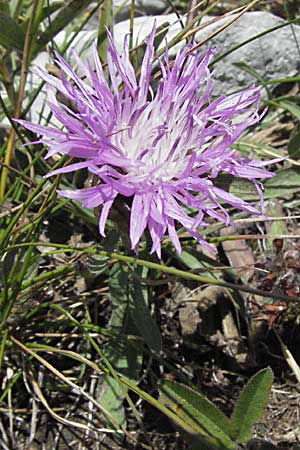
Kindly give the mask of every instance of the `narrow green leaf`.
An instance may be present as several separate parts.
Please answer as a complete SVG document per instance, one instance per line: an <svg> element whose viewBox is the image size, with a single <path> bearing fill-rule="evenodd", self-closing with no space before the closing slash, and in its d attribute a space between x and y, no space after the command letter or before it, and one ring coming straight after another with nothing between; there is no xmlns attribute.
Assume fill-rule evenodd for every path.
<svg viewBox="0 0 300 450"><path fill-rule="evenodd" d="M50 18L48 17L55 12L56 12L65 5L65 2L63 1L52 1L52 2L43 7L40 13L39 18L40 22L44 21L46 18Z"/></svg>
<svg viewBox="0 0 300 450"><path fill-rule="evenodd" d="M245 62L243 61L239 62L234 62L233 65L237 67L243 71L249 74L259 81L262 82L266 81L261 77L261 76L255 69Z"/></svg>
<svg viewBox="0 0 300 450"><path fill-rule="evenodd" d="M181 261L188 269L193 270L201 270L201 273L203 273L207 270L209 273L212 266L215 267L219 264L214 260L200 251L191 246L190 247L186 246L180 255L174 254L175 258L177 256L179 257L177 259Z"/></svg>
<svg viewBox="0 0 300 450"><path fill-rule="evenodd" d="M157 51L162 42L164 41L169 31L170 24L171 23L166 21L157 27L156 32L156 34L154 40L154 47Z"/></svg>
<svg viewBox="0 0 300 450"><path fill-rule="evenodd" d="M300 171L297 169L283 169L279 171L278 171L275 176L266 180L264 184L265 188L277 188L280 190L281 186L283 188L294 188L298 186L299 189L300 175Z"/></svg>
<svg viewBox="0 0 300 450"><path fill-rule="evenodd" d="M97 46L99 57L104 64L106 61L106 51L108 40L106 31L106 27L111 28L112 20L113 17L112 12L112 0L104 0L100 8L99 22L98 33Z"/></svg>
<svg viewBox="0 0 300 450"><path fill-rule="evenodd" d="M235 406L230 423L230 434L232 439L239 443L246 443L250 437L252 426L261 419L268 402L269 394L273 380L273 372L269 367L260 371L249 380L242 392Z"/></svg>
<svg viewBox="0 0 300 450"><path fill-rule="evenodd" d="M122 335L138 335L137 330L135 325L132 321L129 312L129 296L128 273L122 264L115 264L111 271L109 283L110 293L110 297L112 304L112 313L109 325L109 330L113 332L115 336ZM142 360L142 343L139 341L134 342L130 345L130 341L125 341L120 338L111 339L104 348L104 352L115 369L124 376L132 380L137 381L140 373Z"/></svg>
<svg viewBox="0 0 300 450"><path fill-rule="evenodd" d="M100 402L103 408L111 414L114 418L119 427L126 426L126 422L125 413L123 405L124 399L125 398L124 391L127 389L123 386L120 386L120 383L115 379L106 374L104 374L103 378L101 378L99 386L96 392L96 395ZM110 423L109 419L106 419L111 427L114 428L113 424Z"/></svg>
<svg viewBox="0 0 300 450"><path fill-rule="evenodd" d="M32 43L37 34L38 29L41 22L41 12L42 14L44 0L37 0L34 9L34 13L31 13L31 15L34 14L33 17L33 21L31 27L30 34L31 32L31 41ZM25 30L26 32L28 27L29 25L29 21L28 23Z"/></svg>
<svg viewBox="0 0 300 450"><path fill-rule="evenodd" d="M279 78L275 78L270 80L266 80L262 83L261 83L263 86L268 85L277 84L290 83L294 83L300 81L300 77L298 76L287 76L285 77Z"/></svg>
<svg viewBox="0 0 300 450"><path fill-rule="evenodd" d="M137 279L133 279L130 285L129 298L129 309L132 321L149 348L155 352L159 353L161 350L161 335L157 324L151 316L148 304L148 290L147 286L140 283ZM144 267L139 267L135 269L135 274L142 277L140 278L145 278L148 272L148 269Z"/></svg>
<svg viewBox="0 0 300 450"><path fill-rule="evenodd" d="M174 256L180 263L185 265L188 269L194 271L198 271L204 276L211 276L216 279L220 279L220 273L213 269L218 266L217 262L194 247L192 246L185 246L183 250L180 255L175 252L172 252Z"/></svg>
<svg viewBox="0 0 300 450"><path fill-rule="evenodd" d="M0 13L0 45L8 49L10 48L22 51L24 47L25 35L23 31L16 21L9 16L1 12Z"/></svg>
<svg viewBox="0 0 300 450"><path fill-rule="evenodd" d="M42 23L46 18L49 18L49 16L60 9L60 8L64 6L64 2L62 1L54 1L54 2L48 5L41 8L35 16L35 22L38 24ZM21 25L22 29L25 33L29 22L29 18L27 18ZM49 25L49 24L50 23L46 24Z"/></svg>
<svg viewBox="0 0 300 450"><path fill-rule="evenodd" d="M293 115L299 120L300 120L300 107L296 104L290 101L288 101L284 100L286 101L281 101L279 102L279 106L283 108L287 111L291 113Z"/></svg>
<svg viewBox="0 0 300 450"><path fill-rule="evenodd" d="M141 369L142 361L142 346L139 341L133 342L130 340L124 340L121 335L119 338L111 338L108 343L104 346L103 351L113 368L128 379L135 383L138 381ZM128 334L132 333L132 329L127 328L123 330L123 334L128 333ZM117 314L120 314L119 310Z"/></svg>
<svg viewBox="0 0 300 450"><path fill-rule="evenodd" d="M242 199L249 199L258 201L259 199L255 186L251 181L241 178L235 177L229 174L221 173L215 181L216 185L222 189L229 192L234 195Z"/></svg>
<svg viewBox="0 0 300 450"><path fill-rule="evenodd" d="M81 12L85 10L92 1L93 0L72 0L63 8L59 12L56 16L51 23L51 26L47 27L45 31L38 34L35 44L32 48L30 56L30 59L33 59L42 48L50 41L62 30L74 20Z"/></svg>
<svg viewBox="0 0 300 450"><path fill-rule="evenodd" d="M217 450L235 449L236 445L229 436L230 430L230 423L228 418L214 405L200 393L182 384L168 380L164 380L161 385L160 389L161 395L161 401L180 417L193 431L197 435L204 437L208 445Z"/></svg>
<svg viewBox="0 0 300 450"><path fill-rule="evenodd" d="M290 136L290 138L288 144L288 152L290 157L294 159L299 159L300 157L300 123L298 123L293 130Z"/></svg>
<svg viewBox="0 0 300 450"><path fill-rule="evenodd" d="M242 178L233 177L231 182L230 185L229 192L234 195L235 195L240 198L246 198L250 196L256 199L256 200L260 200L256 189L254 184L250 181Z"/></svg>
<svg viewBox="0 0 300 450"><path fill-rule="evenodd" d="M113 332L116 337L110 339L105 345L102 352L116 371L134 383L137 383L141 372L143 347L141 342L137 341L136 342L122 339L121 335L136 335L137 331L130 319L128 311L129 306L128 283L128 273L124 267L120 264L115 264L111 271L109 280L110 298L112 305L112 313L109 324L109 330ZM119 426L124 425L125 417L123 404L127 389L111 376L105 375L99 382L97 390L97 397L100 402L113 417ZM108 421L109 425L113 425Z"/></svg>
<svg viewBox="0 0 300 450"><path fill-rule="evenodd" d="M288 169L283 169L278 171L274 177L266 179L264 182L264 198L269 199L283 197L298 190L300 183L300 172L298 169L290 168ZM255 187L252 183L246 180L237 178L233 178L229 175L223 174L218 179L219 185L225 189L229 187L229 192L244 200L255 201L259 200ZM226 177L227 179L227 186L226 183Z"/></svg>

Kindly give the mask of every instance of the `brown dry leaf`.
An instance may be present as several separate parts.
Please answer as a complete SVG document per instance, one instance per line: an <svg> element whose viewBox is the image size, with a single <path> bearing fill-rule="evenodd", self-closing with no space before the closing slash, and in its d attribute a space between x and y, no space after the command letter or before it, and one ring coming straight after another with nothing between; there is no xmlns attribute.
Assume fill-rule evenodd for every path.
<svg viewBox="0 0 300 450"><path fill-rule="evenodd" d="M252 249L247 244L246 240L242 239L232 241L228 240L223 242L222 245L225 253L232 267L236 273L238 277L240 277L243 282L248 282L254 274L254 269L255 261ZM240 231L236 225L231 225L233 226L226 227L221 230L221 236L241 234Z"/></svg>

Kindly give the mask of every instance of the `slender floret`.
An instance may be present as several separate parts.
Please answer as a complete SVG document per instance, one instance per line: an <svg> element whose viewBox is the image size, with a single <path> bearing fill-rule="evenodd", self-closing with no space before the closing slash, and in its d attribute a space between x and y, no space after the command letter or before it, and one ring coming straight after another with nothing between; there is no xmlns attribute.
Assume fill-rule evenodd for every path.
<svg viewBox="0 0 300 450"><path fill-rule="evenodd" d="M214 181L221 172L253 181L262 200L262 188L258 179L271 177L272 173L262 168L266 163L239 157L231 146L245 129L259 121L258 107L261 91L255 87L227 96L211 100L211 77L208 66L213 54L212 50L201 52L193 51L189 45L178 53L174 61L170 61L167 54L159 62L160 80L154 93L150 85L154 51L155 26L146 41L146 49L138 77L129 59L128 40L125 38L123 52L119 55L109 32L107 55L109 78L107 83L95 46L93 68L85 64L76 56L76 62L83 76L79 77L65 60L57 53L56 60L62 74L60 79L41 71L41 76L49 86L48 104L56 119L63 125L62 129L37 125L19 120L25 127L42 136L39 141L48 147L47 157L57 154L65 154L81 160L52 172L48 176L86 168L98 182L92 187L83 189L58 191L60 195L71 199L80 200L85 208L102 207L99 219L99 232L103 236L109 212L117 196L125 197L130 208L129 232L132 248L136 251L143 233L147 228L153 241L152 249L160 258L163 235L168 234L178 253L182 250L175 227L182 226L204 246L208 246L198 230L205 225L205 215L227 224L231 223L225 205L231 205L250 214L262 214L259 209L215 185ZM72 104L72 109L56 99L56 90Z"/></svg>

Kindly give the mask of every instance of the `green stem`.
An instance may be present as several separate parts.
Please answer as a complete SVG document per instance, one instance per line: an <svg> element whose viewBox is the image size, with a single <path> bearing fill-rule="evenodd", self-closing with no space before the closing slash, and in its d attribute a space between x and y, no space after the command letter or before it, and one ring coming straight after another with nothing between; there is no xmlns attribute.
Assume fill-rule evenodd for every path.
<svg viewBox="0 0 300 450"><path fill-rule="evenodd" d="M22 284L22 290L30 288L34 286L35 284L54 279L61 275L65 275L70 273L74 271L75 270L75 266L72 264L70 264L45 272L39 275L31 280L25 280Z"/></svg>
<svg viewBox="0 0 300 450"><path fill-rule="evenodd" d="M29 52L32 39L32 32L33 22L36 10L38 6L38 0L34 0L33 4L30 18L26 32L21 67L20 79L17 99L14 111L14 118L19 118L20 116L22 102L25 90L25 86L27 75L27 71L29 63ZM15 137L16 133L14 127L10 131L9 137L7 143L7 147L4 159L5 165L9 167L12 156L14 148ZM2 200L4 197L6 189L8 174L8 169L5 167L2 168L0 183L0 199Z"/></svg>
<svg viewBox="0 0 300 450"><path fill-rule="evenodd" d="M162 264L149 261L113 252L102 251L98 251L97 248L91 247L81 248L65 246L63 244L59 244L40 242L33 242L29 243L23 243L12 245L1 251L3 252L10 249L32 245L45 246L50 247L48 246L64 249L64 251L80 251L83 253L97 254L129 264L135 264L173 275L180 278L193 280L203 284L219 286L234 290L270 298L281 301L292 302L300 302L300 297L294 297L283 294L278 294L253 288L243 285L226 282L211 278L202 276L195 273L182 270ZM42 278L43 274L40 275Z"/></svg>
<svg viewBox="0 0 300 450"><path fill-rule="evenodd" d="M130 14L129 37L129 49L132 50L133 46L133 36L134 24L135 6L135 0L131 0L130 5Z"/></svg>
<svg viewBox="0 0 300 450"><path fill-rule="evenodd" d="M9 331L5 330L2 335L1 339L0 350L0 374L1 372L2 365L4 354L4 352L6 344L8 333L8 332Z"/></svg>

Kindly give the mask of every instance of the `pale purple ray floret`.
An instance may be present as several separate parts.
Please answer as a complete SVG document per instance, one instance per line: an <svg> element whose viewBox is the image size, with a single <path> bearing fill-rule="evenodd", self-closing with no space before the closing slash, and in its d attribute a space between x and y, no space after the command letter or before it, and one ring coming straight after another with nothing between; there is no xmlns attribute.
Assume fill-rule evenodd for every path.
<svg viewBox="0 0 300 450"><path fill-rule="evenodd" d="M55 154L65 154L83 160L51 172L47 176L74 171L85 168L99 180L97 184L86 189L58 191L60 195L71 199L80 200L85 208L102 207L99 219L99 230L102 237L110 209L118 195L129 198L130 210L130 221L129 232L132 248L136 251L143 232L148 229L153 243L151 251L161 257L161 241L164 235L168 234L177 251L182 251L176 228L181 226L203 245L208 246L198 229L206 225L204 216L210 216L226 224L230 224L230 217L224 205L231 205L250 214L262 214L259 209L215 185L214 180L220 172L252 180L262 200L262 188L258 179L272 177L272 173L262 168L267 163L239 157L231 146L244 130L259 120L258 107L261 91L255 87L227 96L211 100L211 77L208 67L213 55L212 50L202 52L192 51L189 45L178 53L174 61L170 62L167 54L159 62L160 80L154 93L150 85L154 51L155 26L152 31L146 42L146 49L138 77L135 72L129 58L127 37L121 55L117 51L110 34L107 53L109 79L107 83L95 46L94 51L94 69L76 57L77 64L83 76L79 77L71 67L60 55L56 55L56 61L62 72L60 79L41 71L42 77L50 87L48 104L57 120L63 125L62 129L37 125L24 121L19 121L28 129L43 137L38 141L48 146L48 157ZM56 90L72 103L72 109L56 100Z"/></svg>

